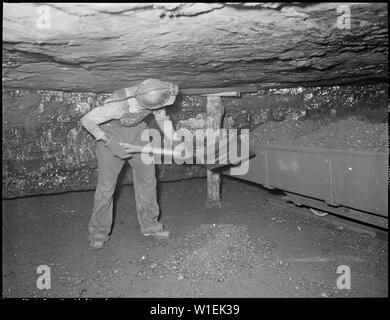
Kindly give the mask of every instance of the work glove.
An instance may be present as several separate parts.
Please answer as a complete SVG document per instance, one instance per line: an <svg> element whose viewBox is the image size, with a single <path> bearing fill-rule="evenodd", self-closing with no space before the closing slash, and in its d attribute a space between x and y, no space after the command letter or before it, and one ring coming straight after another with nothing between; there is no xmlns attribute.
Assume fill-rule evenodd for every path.
<svg viewBox="0 0 390 320"><path fill-rule="evenodd" d="M121 159L125 159L130 157L131 155L130 153L125 150L125 149L115 137L110 137L112 138L109 138L108 142L105 143L105 147L106 147L117 157Z"/></svg>

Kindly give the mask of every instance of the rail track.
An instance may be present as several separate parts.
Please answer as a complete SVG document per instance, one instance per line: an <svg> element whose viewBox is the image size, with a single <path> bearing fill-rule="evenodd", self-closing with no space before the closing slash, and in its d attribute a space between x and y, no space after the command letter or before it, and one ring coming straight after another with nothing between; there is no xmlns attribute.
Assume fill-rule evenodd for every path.
<svg viewBox="0 0 390 320"><path fill-rule="evenodd" d="M342 227L359 233L364 233L369 235L373 237L377 237L383 239L388 240L388 229L380 227L359 221L351 218L347 218L330 212L326 212L326 215L321 216L314 213L311 207L303 205L298 205L293 202L285 195L279 194L277 195L269 193L267 196L266 201L269 204L279 208L287 210L292 213L309 217L313 219L335 225L338 227Z"/></svg>

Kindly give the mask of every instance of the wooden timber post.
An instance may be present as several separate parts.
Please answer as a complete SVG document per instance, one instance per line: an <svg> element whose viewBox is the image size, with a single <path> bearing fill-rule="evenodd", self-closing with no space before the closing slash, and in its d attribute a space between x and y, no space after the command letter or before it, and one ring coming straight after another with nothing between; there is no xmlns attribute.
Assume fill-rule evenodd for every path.
<svg viewBox="0 0 390 320"><path fill-rule="evenodd" d="M203 88L181 89L182 94L187 95L201 95L207 97L207 118L206 129L217 130L221 128L222 118L224 112L224 108L221 97L223 96L228 97L240 97L240 93L253 93L257 92L257 86L251 85L242 87L214 88ZM220 191L221 179L220 174L211 170L207 170L207 196L206 207L217 207L221 208L221 202Z"/></svg>
<svg viewBox="0 0 390 320"><path fill-rule="evenodd" d="M215 131L220 129L222 122L222 118L224 111L224 107L222 103L221 95L207 95L207 120L206 129L213 130ZM208 169L207 172L207 196L206 207L211 208L216 207L221 209L221 201L220 192L221 178L219 173L213 171Z"/></svg>

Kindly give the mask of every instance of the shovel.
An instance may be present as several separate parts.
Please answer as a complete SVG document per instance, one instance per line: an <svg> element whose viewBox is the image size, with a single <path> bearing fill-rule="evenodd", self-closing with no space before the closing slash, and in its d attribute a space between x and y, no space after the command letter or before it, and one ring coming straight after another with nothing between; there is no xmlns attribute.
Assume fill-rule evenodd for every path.
<svg viewBox="0 0 390 320"><path fill-rule="evenodd" d="M125 144L131 146L135 153L142 153L160 155L164 155L178 157L185 163L188 162L196 164L204 165L208 169L213 169L233 164L235 165L243 161L256 155L238 136L237 151L230 155L229 152L229 148L233 143L234 136L233 138L229 139L225 147L221 149L218 141L210 145L201 148L197 148L193 153L184 158L183 159L181 151L176 151L171 149L154 147L153 148L150 144L145 146ZM244 156L243 153L244 148L248 148L248 154Z"/></svg>

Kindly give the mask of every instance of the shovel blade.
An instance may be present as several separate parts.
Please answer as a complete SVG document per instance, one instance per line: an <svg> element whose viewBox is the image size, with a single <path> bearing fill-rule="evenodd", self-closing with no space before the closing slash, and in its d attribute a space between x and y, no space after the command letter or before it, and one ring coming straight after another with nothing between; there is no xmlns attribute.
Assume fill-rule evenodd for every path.
<svg viewBox="0 0 390 320"><path fill-rule="evenodd" d="M227 144L222 144L222 147L218 139L214 144L208 145L200 149L201 152L195 152L192 156L187 158L186 160L191 158L196 160L195 163L203 165L210 170L231 165L236 165L245 160L256 155L249 147L246 143L241 140L240 136L229 139ZM234 141L235 138L238 141ZM199 156L200 153L203 156Z"/></svg>

